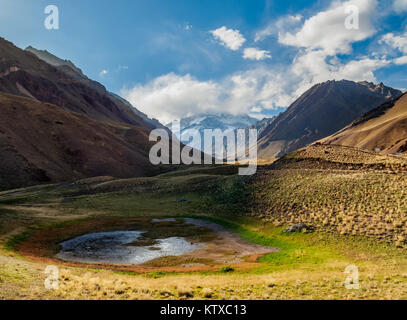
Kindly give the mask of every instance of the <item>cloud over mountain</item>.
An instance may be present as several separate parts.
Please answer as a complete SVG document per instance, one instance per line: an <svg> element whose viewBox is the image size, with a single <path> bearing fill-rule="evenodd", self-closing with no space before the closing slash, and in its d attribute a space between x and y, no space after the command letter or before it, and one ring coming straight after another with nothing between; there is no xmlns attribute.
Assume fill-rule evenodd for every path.
<svg viewBox="0 0 407 320"><path fill-rule="evenodd" d="M316 84L330 80L343 80L377 82L375 71L391 65L401 66L407 63L407 33L388 32L384 33L378 24L382 4L375 0L351 0L347 1L334 1L327 7L282 16L270 21L262 28L252 33L252 40L249 33L243 35L238 29L232 29L222 25L209 33L224 46L235 52L241 51L242 67L219 77L201 76L180 69L178 73L164 74L143 84L138 84L132 88L126 88L121 92L144 112L165 122L184 117L217 110L234 114L244 113L254 115L252 110L259 114L269 114L274 110L288 106L304 92ZM366 42L377 43L384 49L380 53L369 50L360 51L361 46L367 49ZM348 28L350 16L355 28ZM395 1L393 6L400 5L402 1ZM271 51L276 58L271 59ZM238 59L238 55L233 55L233 59ZM388 46L388 52L384 51Z"/></svg>
<svg viewBox="0 0 407 320"><path fill-rule="evenodd" d="M351 45L354 42L363 40L373 35L376 31L375 27L371 24L377 4L377 0L353 0L345 2L335 2L328 10L320 12L306 20L302 27L299 31L293 33L289 32L279 35L279 39L280 43L287 45L305 48L312 50L321 50L329 55L334 55L340 53L348 53L352 50ZM357 29L350 29L345 26L346 20L352 12L347 8L354 9L358 18Z"/></svg>

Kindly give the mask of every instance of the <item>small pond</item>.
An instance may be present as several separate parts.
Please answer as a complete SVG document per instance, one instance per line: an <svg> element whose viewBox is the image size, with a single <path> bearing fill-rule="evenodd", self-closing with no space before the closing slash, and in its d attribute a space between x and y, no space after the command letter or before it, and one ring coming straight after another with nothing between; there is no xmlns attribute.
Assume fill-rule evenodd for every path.
<svg viewBox="0 0 407 320"><path fill-rule="evenodd" d="M203 243L193 244L181 237L171 237L163 239L157 239L154 244L138 245L132 245L132 243L140 239L144 232L142 231L117 231L115 232L107 232L93 233L80 236L61 243L62 250L56 255L59 259L76 262L89 263L101 263L127 265L133 265L143 263L158 258L166 256L177 256L192 252L206 246Z"/></svg>

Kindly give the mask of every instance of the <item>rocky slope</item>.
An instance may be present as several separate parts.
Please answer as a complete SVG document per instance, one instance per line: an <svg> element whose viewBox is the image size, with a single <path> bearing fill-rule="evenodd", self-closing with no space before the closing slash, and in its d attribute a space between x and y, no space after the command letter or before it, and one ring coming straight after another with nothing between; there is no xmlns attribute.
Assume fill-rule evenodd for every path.
<svg viewBox="0 0 407 320"><path fill-rule="evenodd" d="M30 46L24 50L32 53L42 60L64 72L73 77L86 83L90 86L96 90L98 90L107 95L126 112L128 112L127 108L133 112L147 123L155 128L161 128L165 129L166 127L161 124L158 120L149 118L148 116L137 109L133 106L125 99L111 92L107 92L105 88L99 82L93 81L83 74L82 70L76 66L69 60L64 60L59 58L45 50L38 50ZM128 107L123 107L123 105Z"/></svg>
<svg viewBox="0 0 407 320"><path fill-rule="evenodd" d="M340 81L330 81L313 86L291 105L287 110L276 117L272 124L264 130L259 140L258 145L259 157L269 158L270 157L280 157L292 151L305 146L315 141L330 135L344 127L365 113L382 104L399 96L402 92L385 86L381 83L377 85L366 82L362 82L356 83L351 81L344 80Z"/></svg>
<svg viewBox="0 0 407 320"><path fill-rule="evenodd" d="M0 38L0 92L33 98L39 101L55 104L65 110L84 114L93 119L103 121L113 121L125 123L149 129L153 127L147 123L125 104L118 99L114 99L101 84L91 80L84 76L81 71L68 62L52 65L39 58L31 52L22 50L12 44L12 43Z"/></svg>
<svg viewBox="0 0 407 320"><path fill-rule="evenodd" d="M0 189L8 189L48 182L61 182L81 178L108 175L116 177L128 177L153 175L161 172L162 168L152 166L149 160L149 151L152 144L149 140L149 132L157 126L152 122L145 121L125 100L110 93L100 84L88 78L71 62L60 59L44 51L34 51L33 47L28 52L15 47L12 43L0 38L0 148L2 155L0 162Z"/></svg>
<svg viewBox="0 0 407 320"><path fill-rule="evenodd" d="M0 189L8 189L40 183L70 181L74 179L105 175L117 177L126 177L150 175L158 173L159 168L152 166L149 161L148 154L150 145L145 142L148 138L148 132L130 125L115 123L107 123L94 120L80 114L67 112L54 105L33 100L34 99L0 93L0 148L2 156L0 160Z"/></svg>
<svg viewBox="0 0 407 320"><path fill-rule="evenodd" d="M383 154L398 153L404 153L407 149L407 95L405 94L399 98L384 104L370 111L340 131L320 141L320 143L354 147L366 150L379 152Z"/></svg>

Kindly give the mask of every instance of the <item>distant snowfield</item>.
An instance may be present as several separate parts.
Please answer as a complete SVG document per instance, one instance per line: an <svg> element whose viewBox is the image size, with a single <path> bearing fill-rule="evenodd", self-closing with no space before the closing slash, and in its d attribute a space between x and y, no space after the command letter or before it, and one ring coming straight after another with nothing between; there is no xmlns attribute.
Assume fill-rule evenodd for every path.
<svg viewBox="0 0 407 320"><path fill-rule="evenodd" d="M203 141L196 143L192 141L191 137L197 134L204 138L204 130L209 129L214 130L219 129L226 133L238 129L245 129L258 121L259 120L246 115L235 115L223 113L216 115L209 114L207 115L198 115L193 117L189 117L181 119L179 128L173 126L172 123L166 125L179 138L182 143L187 144L196 149L203 150Z"/></svg>

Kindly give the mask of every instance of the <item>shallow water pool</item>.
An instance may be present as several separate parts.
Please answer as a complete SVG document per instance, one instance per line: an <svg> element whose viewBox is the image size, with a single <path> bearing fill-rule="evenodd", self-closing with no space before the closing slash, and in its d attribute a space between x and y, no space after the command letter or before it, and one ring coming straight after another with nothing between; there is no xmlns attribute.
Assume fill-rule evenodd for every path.
<svg viewBox="0 0 407 320"><path fill-rule="evenodd" d="M144 231L117 231L115 232L107 232L95 233L83 235L61 243L62 250L57 255L58 258L63 260L86 263L101 263L131 265L143 263L160 257L169 256L177 256L192 252L206 246L203 244L193 244L181 237L172 237L164 239L157 239L157 244L146 246L131 246L127 245L137 240L143 235Z"/></svg>

